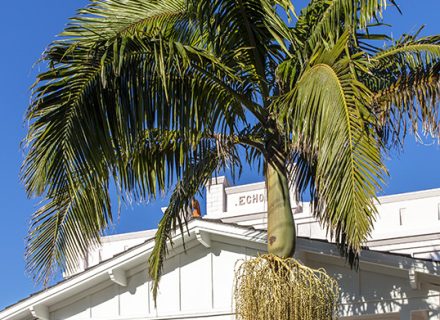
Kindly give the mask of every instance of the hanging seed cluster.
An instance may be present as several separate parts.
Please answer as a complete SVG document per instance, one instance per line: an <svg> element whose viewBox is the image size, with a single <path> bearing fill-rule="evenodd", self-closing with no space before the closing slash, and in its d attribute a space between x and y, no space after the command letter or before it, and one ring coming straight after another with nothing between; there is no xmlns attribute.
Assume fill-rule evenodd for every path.
<svg viewBox="0 0 440 320"><path fill-rule="evenodd" d="M283 259L272 255L265 255L242 262L236 270L235 279L235 289L234 296L235 300L236 316L238 320L331 320L336 319L337 304L339 296L339 288L337 282L323 270L315 270L307 267L292 258Z"/></svg>

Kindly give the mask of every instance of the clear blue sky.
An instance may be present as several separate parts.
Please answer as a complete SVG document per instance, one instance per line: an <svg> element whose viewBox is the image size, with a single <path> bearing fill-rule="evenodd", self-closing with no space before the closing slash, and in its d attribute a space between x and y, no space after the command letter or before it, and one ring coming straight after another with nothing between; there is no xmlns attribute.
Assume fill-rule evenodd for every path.
<svg viewBox="0 0 440 320"><path fill-rule="evenodd" d="M32 281L24 272L24 241L28 228L28 223L31 213L36 209L37 201L27 199L19 179L19 171L23 156L19 145L26 132L26 126L23 120L25 111L29 101L29 88L39 70L31 68L45 48L63 28L68 18L74 14L75 10L85 5L87 0L21 0L21 1L2 1L2 18L0 22L2 33L0 56L0 99L2 114L0 118L0 134L1 138L0 162L0 309L15 302L37 290ZM410 137L407 142L405 152L400 155L393 154L388 163L391 175L383 193L388 194L440 187L440 147L436 144L427 146L418 144ZM387 22L394 25L389 31L396 37L402 33L414 31L422 24L427 25L424 34L440 34L440 0L399 0L404 13L403 17L390 10L386 13ZM132 208L123 208L119 224L109 232L123 232L140 230L154 227L160 216L160 207L167 203L163 200L144 206L136 206ZM262 179L246 169L239 183L255 182ZM299 8L307 1L301 0L296 2Z"/></svg>

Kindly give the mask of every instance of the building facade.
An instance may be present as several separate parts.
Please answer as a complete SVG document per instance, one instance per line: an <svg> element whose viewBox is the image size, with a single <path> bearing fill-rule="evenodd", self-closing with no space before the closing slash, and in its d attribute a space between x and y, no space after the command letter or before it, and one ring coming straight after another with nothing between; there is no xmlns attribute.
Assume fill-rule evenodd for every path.
<svg viewBox="0 0 440 320"><path fill-rule="evenodd" d="M71 274L65 274L65 279L52 287L32 295L0 312L0 320L61 320L106 319L110 320L183 319L210 319L215 320L234 319L233 304L233 285L234 273L237 263L266 251L266 194L264 182L231 187L225 177L218 177L207 187L206 202L206 216L189 222L189 235L185 234L186 251L180 233L175 234L174 243L165 262L156 306L151 297L151 281L148 277L147 260L154 245L154 230L110 236L103 239L102 246L91 251L84 261L79 262L77 270ZM312 268L323 268L339 282L341 289L339 317L343 319L440 320L440 189L380 197L378 205L379 215L365 249L361 254L359 270L352 270L340 256L338 250L312 215L308 203L300 203L291 195L291 201L299 237L295 257Z"/></svg>

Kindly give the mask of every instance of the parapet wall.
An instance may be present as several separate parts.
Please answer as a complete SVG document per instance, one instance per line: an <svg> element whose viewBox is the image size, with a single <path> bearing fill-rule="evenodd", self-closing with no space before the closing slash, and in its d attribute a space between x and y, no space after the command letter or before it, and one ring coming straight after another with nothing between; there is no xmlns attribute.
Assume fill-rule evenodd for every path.
<svg viewBox="0 0 440 320"><path fill-rule="evenodd" d="M372 249L412 255L419 258L440 259L440 188L379 197L377 205L378 212L372 233L366 244ZM267 225L266 215L267 211L266 190L264 182L235 186L231 186L224 176L211 179L211 184L207 186L206 200L207 204L206 219L220 219L225 222L249 225L259 229L266 229ZM298 202L291 191L291 202L298 236L316 239L326 239L331 241L317 219L312 216L309 202Z"/></svg>

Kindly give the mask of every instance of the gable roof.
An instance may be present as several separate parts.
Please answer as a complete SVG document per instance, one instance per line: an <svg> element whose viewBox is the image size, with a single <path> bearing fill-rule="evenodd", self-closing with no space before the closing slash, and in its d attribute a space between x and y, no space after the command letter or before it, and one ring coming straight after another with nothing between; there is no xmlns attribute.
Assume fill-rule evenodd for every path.
<svg viewBox="0 0 440 320"><path fill-rule="evenodd" d="M147 262L148 257L154 246L154 237L150 237L140 244L135 246L77 274L61 281L53 286L35 293L24 299L0 311L0 320L15 320L22 319L31 315L40 319L49 319L49 307L67 298L102 282L110 280L121 285L126 282L125 271ZM385 253L366 249L361 253L360 268L371 270L381 273L388 273L410 279L414 275L414 286L418 285L417 281L427 283L433 287L440 288L440 263L434 261L415 259L405 255ZM220 220L194 219L188 223L188 233L185 233L185 243L196 239L201 246L210 247L212 240L227 242L238 245L243 244L256 249L261 252L266 252L266 231L236 224L225 223ZM299 259L306 261L309 259L330 262L336 264L345 265L345 260L339 256L339 251L334 244L327 241L307 238L298 238L297 249ZM170 252L183 251L183 238L179 231L173 237L174 245Z"/></svg>

